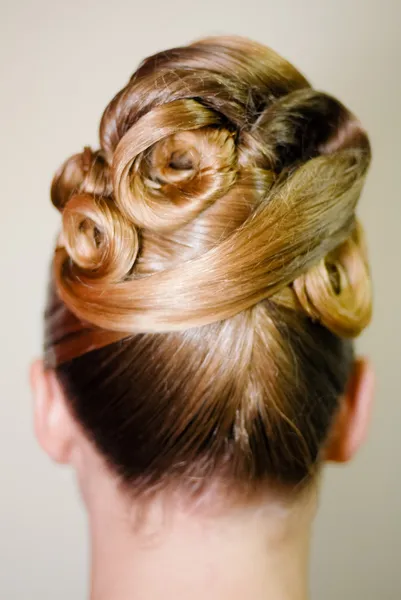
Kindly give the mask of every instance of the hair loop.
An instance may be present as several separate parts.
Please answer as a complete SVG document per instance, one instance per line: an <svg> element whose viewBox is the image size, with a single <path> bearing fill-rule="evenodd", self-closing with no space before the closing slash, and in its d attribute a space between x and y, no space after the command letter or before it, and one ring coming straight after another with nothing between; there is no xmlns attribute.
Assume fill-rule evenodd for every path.
<svg viewBox="0 0 401 600"><path fill-rule="evenodd" d="M51 187L51 199L53 204L59 211L63 211L64 207L74 193L84 193L93 194L101 196L111 196L112 192L112 184L110 174L110 170L105 158L103 150L92 151L90 147L86 146L82 153L76 154L67 159L57 171L53 179Z"/></svg>
<svg viewBox="0 0 401 600"><path fill-rule="evenodd" d="M121 281L132 270L138 251L138 237L135 227L125 219L111 200L100 197L96 198L88 194L79 194L73 196L66 205L63 212L62 225L62 238L65 248L75 267L80 271L81 279L83 275L92 281L100 283Z"/></svg>
<svg viewBox="0 0 401 600"><path fill-rule="evenodd" d="M221 116L193 100L178 100L154 109L136 122L121 140L116 149L113 161L113 175L116 203L124 215L139 227L157 231L165 231L175 229L194 219L200 212L230 189L236 179L236 150L233 136L228 130L213 128L221 124Z"/></svg>
<svg viewBox="0 0 401 600"><path fill-rule="evenodd" d="M252 136L263 139L267 150L266 154L277 172L290 168L291 170L303 163L319 155L330 154L348 148L365 149L364 158L368 165L370 158L370 147L368 137L361 123L351 111L336 98L324 92L311 88L304 88L295 90L271 103L259 116L253 125L251 131Z"/></svg>
<svg viewBox="0 0 401 600"><path fill-rule="evenodd" d="M362 241L363 233L361 224L357 223L355 229L350 237L316 265L295 280L293 286L298 300L305 312L314 320L321 322L329 329L341 337L356 337L367 326L371 318L372 308L372 296L370 279L365 248Z"/></svg>

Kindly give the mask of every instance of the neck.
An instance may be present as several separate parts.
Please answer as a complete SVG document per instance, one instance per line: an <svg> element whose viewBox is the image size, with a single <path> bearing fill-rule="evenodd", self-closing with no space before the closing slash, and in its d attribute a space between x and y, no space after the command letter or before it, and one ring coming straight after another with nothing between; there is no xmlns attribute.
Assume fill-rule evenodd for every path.
<svg viewBox="0 0 401 600"><path fill-rule="evenodd" d="M127 502L114 493L108 498L101 494L101 500L91 503L89 514L91 545L91 600L171 600L234 600L248 598L255 600L306 600L310 530L314 507L310 499L298 501L290 506L270 498L251 506L227 509L217 516L202 510L180 506L178 502L168 504L159 498L148 504L145 513L134 503Z"/></svg>

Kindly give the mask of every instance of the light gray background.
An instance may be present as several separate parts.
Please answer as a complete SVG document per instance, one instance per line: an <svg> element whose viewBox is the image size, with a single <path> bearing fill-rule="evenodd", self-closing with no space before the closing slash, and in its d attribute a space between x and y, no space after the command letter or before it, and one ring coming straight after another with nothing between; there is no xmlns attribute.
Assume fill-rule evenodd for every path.
<svg viewBox="0 0 401 600"><path fill-rule="evenodd" d="M31 404L27 376L28 363L41 348L41 315L48 264L58 217L49 202L49 182L54 171L65 158L88 144L97 145L97 125L105 105L130 76L143 56L206 34L233 33L248 35L275 48L303 71L315 87L333 93L358 114L370 133L375 156L359 210L367 230L375 287L375 320L359 342L360 349L372 356L378 371L377 398L369 441L351 467L328 470L316 530L312 567L312 596L314 600L395 600L401 598L401 454L400 273L401 201L398 181L401 173L400 63L401 2L394 0L258 0L170 1L32 0L9 2L0 2L1 57L0 132L1 205L0 266L1 337L0 362L0 598L10 600L85 599L88 563L85 519L70 471L52 465L37 447L32 431Z"/></svg>

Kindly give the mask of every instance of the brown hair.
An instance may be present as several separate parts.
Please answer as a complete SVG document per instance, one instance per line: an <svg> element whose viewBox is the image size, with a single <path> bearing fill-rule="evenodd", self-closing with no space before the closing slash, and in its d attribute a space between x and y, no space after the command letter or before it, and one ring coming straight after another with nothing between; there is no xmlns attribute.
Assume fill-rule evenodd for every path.
<svg viewBox="0 0 401 600"><path fill-rule="evenodd" d="M362 331L372 316L370 279L362 230L354 214L371 158L369 139L357 118L334 97L312 88L303 75L270 48L239 36L209 37L147 57L105 110L100 123L100 150L86 148L66 161L55 175L51 191L52 203L62 212L62 230L55 253L46 318L45 355L48 367L54 367L78 422L114 470L139 494L177 482L197 492L213 480L225 482L230 489L254 490L267 482L294 486L309 480L315 471L341 396L345 391L353 359L352 339Z"/></svg>

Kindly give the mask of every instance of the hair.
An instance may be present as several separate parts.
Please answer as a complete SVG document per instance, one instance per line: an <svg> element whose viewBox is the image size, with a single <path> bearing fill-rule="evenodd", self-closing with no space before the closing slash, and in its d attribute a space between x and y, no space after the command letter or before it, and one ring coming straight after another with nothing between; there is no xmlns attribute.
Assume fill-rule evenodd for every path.
<svg viewBox="0 0 401 600"><path fill-rule="evenodd" d="M62 227L54 255L45 320L45 365L55 370L75 418L109 465L136 495L179 484L196 493L217 480L232 490L255 491L265 485L301 486L314 476L354 362L353 340L369 323L371 316L371 284L363 231L354 213L371 159L370 141L358 118L335 97L315 89L297 69L270 48L237 35L206 38L147 57L105 109L99 126L100 149L87 148L67 160L56 173L51 186L51 200L62 216Z"/></svg>

